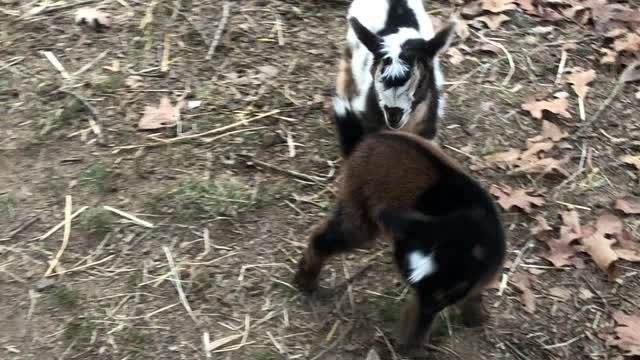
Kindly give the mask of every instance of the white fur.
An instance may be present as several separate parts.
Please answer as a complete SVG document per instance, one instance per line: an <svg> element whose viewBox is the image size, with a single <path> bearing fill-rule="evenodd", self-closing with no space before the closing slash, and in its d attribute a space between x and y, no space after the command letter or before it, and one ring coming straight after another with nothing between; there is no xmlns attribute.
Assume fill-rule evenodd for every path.
<svg viewBox="0 0 640 360"><path fill-rule="evenodd" d="M408 39L422 38L426 40L430 39L435 35L432 23L425 10L421 0L407 0L407 4L414 12L418 21L419 30L408 28L400 28L398 32L384 37L382 45L385 56L392 60L391 66L387 67L381 76L391 78L399 77L407 71L408 67L399 57L401 46ZM364 112L366 108L366 101L373 79L370 69L373 65L373 56L365 46L361 44L352 28L350 26L347 33L347 42L351 49L352 55L351 65L353 78L359 94L351 100L353 109L358 112ZM375 33L383 29L386 22L389 5L388 0L353 0L348 13L350 17L355 17L366 28ZM404 126L408 120L412 101L410 85L406 84L399 88L383 91L381 84L375 84L381 106L398 107L406 109L405 113L399 125ZM444 81L437 58L434 65L436 85L441 88ZM443 106L443 100L439 100L439 112L442 116Z"/></svg>
<svg viewBox="0 0 640 360"><path fill-rule="evenodd" d="M338 117L342 117L346 116L347 112L351 110L351 106L348 100L342 97L334 97L332 102L333 104L333 108L335 113Z"/></svg>
<svg viewBox="0 0 640 360"><path fill-rule="evenodd" d="M411 252L408 256L408 262L410 274L409 273L408 281L413 284L418 282L427 276L435 272L437 267L434 259L433 254L426 255L422 252L418 250Z"/></svg>

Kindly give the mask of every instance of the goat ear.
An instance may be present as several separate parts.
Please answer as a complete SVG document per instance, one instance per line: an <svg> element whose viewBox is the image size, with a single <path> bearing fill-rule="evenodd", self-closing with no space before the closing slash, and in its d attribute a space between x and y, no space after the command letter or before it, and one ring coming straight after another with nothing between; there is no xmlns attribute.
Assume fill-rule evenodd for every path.
<svg viewBox="0 0 640 360"><path fill-rule="evenodd" d="M350 17L348 20L351 27L354 31L357 37L374 56L378 56L380 54L382 46L382 39L376 34L372 32L361 23L358 19L354 17Z"/></svg>
<svg viewBox="0 0 640 360"><path fill-rule="evenodd" d="M444 52L448 49L455 35L455 29L457 25L457 21L452 19L447 26L435 34L434 37L425 42L422 47L421 51L421 55L425 58L432 59Z"/></svg>
<svg viewBox="0 0 640 360"><path fill-rule="evenodd" d="M383 209L378 214L378 219L382 225L384 227L397 234L405 234L420 226L429 222L429 218L418 211L407 209Z"/></svg>

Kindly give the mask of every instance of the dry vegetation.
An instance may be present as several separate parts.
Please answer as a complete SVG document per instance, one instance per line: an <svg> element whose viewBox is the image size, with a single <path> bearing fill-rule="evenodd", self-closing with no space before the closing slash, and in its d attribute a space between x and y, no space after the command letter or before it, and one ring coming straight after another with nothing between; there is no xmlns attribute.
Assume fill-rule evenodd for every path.
<svg viewBox="0 0 640 360"><path fill-rule="evenodd" d="M395 275L387 244L336 259L323 275L322 291L312 299L303 296L289 284L308 230L330 207L339 157L325 106L331 93L345 27L346 1L268 0L207 1L29 1L1 0L0 5L0 97L2 104L0 147L0 359L364 359L371 348L383 359L402 359L393 350L393 330L407 290ZM449 106L439 141L494 193L502 206L510 240L509 261L495 288L488 291L492 321L480 330L465 329L452 309L439 319L431 345L415 358L452 359L617 359L640 352L640 265L640 204L640 89L631 70L619 76L640 50L638 4L635 0L613 5L604 0L486 1L466 5L463 16L481 16L479 20L463 22L454 48L444 56ZM437 1L426 6L432 14L444 20L459 3Z"/></svg>

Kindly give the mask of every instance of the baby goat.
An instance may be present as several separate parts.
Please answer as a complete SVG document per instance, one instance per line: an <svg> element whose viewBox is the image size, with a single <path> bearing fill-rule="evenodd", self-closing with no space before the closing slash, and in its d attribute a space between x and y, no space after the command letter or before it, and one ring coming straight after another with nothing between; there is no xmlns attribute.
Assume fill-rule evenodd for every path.
<svg viewBox="0 0 640 360"><path fill-rule="evenodd" d="M432 143L416 135L398 131L383 131L365 136L361 124L345 99L335 98L334 103L335 121L345 162L336 206L331 216L315 227L310 237L308 246L299 262L295 282L303 291L312 291L317 287L319 274L325 261L334 254L370 245L379 234L393 241L394 259L402 275L413 291L403 322L399 339L401 345L410 347L418 344L428 333L435 316L444 308L463 299L462 314L466 325L478 326L485 318L482 302L482 289L495 275L501 266L505 255L505 236L493 199L481 186Z"/></svg>
<svg viewBox="0 0 640 360"><path fill-rule="evenodd" d="M435 138L438 118L443 115L445 101L442 92L443 77L437 56L447 49L454 32L454 23L435 34L430 20L426 13L421 0L353 0L349 10L349 26L347 36L347 45L344 50L337 81L337 94L350 100L356 112L366 114L361 117L368 121L366 132L373 132L384 126L391 128L402 128L411 120L410 131L430 139Z"/></svg>

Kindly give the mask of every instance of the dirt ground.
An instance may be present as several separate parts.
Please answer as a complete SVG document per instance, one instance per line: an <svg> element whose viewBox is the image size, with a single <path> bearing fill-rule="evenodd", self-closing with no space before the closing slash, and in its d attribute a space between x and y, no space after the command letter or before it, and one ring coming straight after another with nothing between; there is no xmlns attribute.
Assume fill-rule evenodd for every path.
<svg viewBox="0 0 640 360"><path fill-rule="evenodd" d="M222 1L148 0L91 1L114 16L111 28L97 32L72 24L77 4L57 1L36 13L41 2L0 1L0 134L0 359L120 359L363 359L373 347L383 359L403 359L393 351L394 328L407 293L392 264L388 244L334 259L323 274L320 294L308 299L290 284L309 229L330 210L340 158L325 104L332 93L345 26L346 1L234 0L224 32L210 60L206 56L222 15ZM566 68L596 69L597 76L585 101L586 113L591 117L613 91L620 68L598 63L598 50L605 40L585 26L570 22L548 23L514 10L499 29L481 33L506 47L513 60L513 77L503 82L511 67L505 53L475 50L484 42L475 33L454 45L467 57L455 66L446 55L442 64L447 78L448 113L441 126L440 143L487 187L494 184L537 189L547 201L529 214L514 209L502 212L509 236L509 263L518 262L499 296L496 288L487 291L491 321L481 329L465 329L452 309L439 318L431 344L413 357L419 359L621 359L623 352L610 343L614 310L636 313L640 310L640 265L621 261L617 281L610 281L588 256L580 253L576 266L554 267L542 257L548 247L529 232L539 214L557 231L560 212L573 208L585 223L611 211L615 198L640 192L639 172L618 159L640 152L638 83L625 86L586 133L577 134L580 124L576 98L566 81L555 82L563 48L568 43ZM517 175L495 167L478 166L484 156L514 148L523 149L528 139L540 133L540 122L520 107L533 98L549 97L560 90L569 93L571 119L550 118L570 133L550 154L570 157L564 168L573 177ZM143 132L135 128L146 106L156 106L162 96L202 102L194 109L183 109L180 127ZM71 196L73 218L68 244L51 276L43 277L63 242L63 227L48 235L48 231L65 220L65 196ZM529 301L535 298L535 310L524 308L516 277L529 278ZM640 240L640 218L618 213L631 235ZM451 4L441 1L426 4L432 14L451 14ZM48 51L65 68L61 73L45 55ZM103 208L115 208L136 218L132 219ZM550 31L531 32L537 26L552 26ZM343 281L365 269L349 286ZM159 141L211 131L206 135Z"/></svg>

